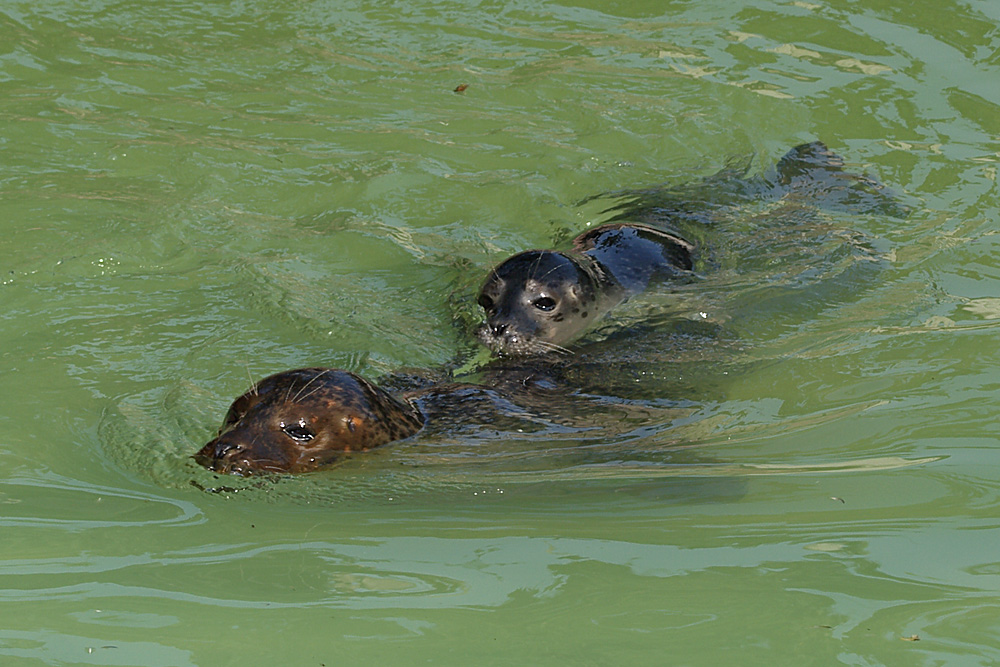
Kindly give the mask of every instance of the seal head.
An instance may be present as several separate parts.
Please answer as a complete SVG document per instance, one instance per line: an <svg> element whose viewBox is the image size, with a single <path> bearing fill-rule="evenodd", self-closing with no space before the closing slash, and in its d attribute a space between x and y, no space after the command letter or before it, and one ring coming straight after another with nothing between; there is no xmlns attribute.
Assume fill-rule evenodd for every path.
<svg viewBox="0 0 1000 667"><path fill-rule="evenodd" d="M477 337L488 347L498 354L521 355L563 350L562 345L569 342L585 329L606 309L602 303L609 292L621 291L612 278L605 276L598 265L586 255L546 250L531 250L514 255L493 269L480 289L478 303L486 313L486 322L477 331Z"/></svg>
<svg viewBox="0 0 1000 667"><path fill-rule="evenodd" d="M309 472L330 464L352 452L363 451L411 436L423 427L423 416L414 406L393 396L359 376L346 371L320 368L307 368L278 373L261 380L231 405L218 436L193 456L198 463L217 472L244 475L260 472Z"/></svg>
<svg viewBox="0 0 1000 667"><path fill-rule="evenodd" d="M637 223L609 223L589 230L576 238L571 251L533 250L514 255L493 269L481 288L478 301L486 314L486 323L477 330L477 337L495 353L508 356L526 356L551 351L566 351L564 346L576 338L612 308L634 294L644 291L652 280L675 279L691 276L694 245L668 231Z"/></svg>

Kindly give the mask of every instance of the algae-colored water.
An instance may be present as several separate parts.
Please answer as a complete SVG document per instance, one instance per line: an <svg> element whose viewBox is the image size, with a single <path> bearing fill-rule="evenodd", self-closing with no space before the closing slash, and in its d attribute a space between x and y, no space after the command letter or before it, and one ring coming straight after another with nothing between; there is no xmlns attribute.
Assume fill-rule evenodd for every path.
<svg viewBox="0 0 1000 667"><path fill-rule="evenodd" d="M1000 152L1000 10L993 2L916 2L343 3L287 2L13 2L0 8L0 590L5 610L0 655L3 664L102 665L356 664L987 665L1000 662L1000 491L996 337L1000 320L997 163ZM702 179L739 157L761 171L795 144L819 139L897 193L910 215L820 214L815 220L870 249L874 268L858 282L827 254L817 253L817 283L733 314L689 284L683 306L724 322L725 340L680 350L646 379L619 428L516 433L498 428L430 434L317 475L248 483L215 478L187 458L214 433L230 400L266 373L313 364L345 368L374 378L406 367L436 369L473 354L474 289L490 265L507 254L564 240L600 218L593 194ZM713 294L761 295L788 284L791 264L808 280L809 256L718 277ZM766 232L772 210L763 205L728 219L729 231ZM247 490L208 494L213 485Z"/></svg>

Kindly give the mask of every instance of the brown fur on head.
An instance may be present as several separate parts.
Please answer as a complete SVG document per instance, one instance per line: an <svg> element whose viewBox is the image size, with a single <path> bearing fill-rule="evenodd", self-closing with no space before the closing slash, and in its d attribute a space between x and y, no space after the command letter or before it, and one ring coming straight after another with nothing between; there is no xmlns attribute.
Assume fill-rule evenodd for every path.
<svg viewBox="0 0 1000 667"><path fill-rule="evenodd" d="M421 427L424 419L413 406L396 398L359 376L342 370L315 368L279 372L262 380L231 404L218 436L193 456L198 463L218 472L244 475L262 471L295 473L312 471L334 462L346 454L370 449L415 434Z"/></svg>

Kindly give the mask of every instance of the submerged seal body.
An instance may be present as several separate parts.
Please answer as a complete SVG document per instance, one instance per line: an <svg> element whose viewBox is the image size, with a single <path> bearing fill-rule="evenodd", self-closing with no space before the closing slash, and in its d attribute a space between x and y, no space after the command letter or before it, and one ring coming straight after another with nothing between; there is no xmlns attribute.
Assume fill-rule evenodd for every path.
<svg viewBox="0 0 1000 667"><path fill-rule="evenodd" d="M494 268L480 289L478 303L486 313L486 321L477 331L477 337L494 352L505 355L527 355L562 349L613 307L631 296L644 290L652 280L674 278L689 274L693 266L694 245L674 234L646 225L635 223L612 223L599 226L576 237L571 251L532 250L516 254Z"/></svg>
<svg viewBox="0 0 1000 667"><path fill-rule="evenodd" d="M778 201L845 212L878 212L901 217L907 212L878 181L843 170L844 160L819 140L793 147L770 170L759 176L747 176L747 168L728 168L695 184L611 193L622 201L605 211L618 213L609 222L577 236L570 251L537 250L516 254L493 269L482 286L477 300L487 318L476 334L480 341L500 356L521 356L561 350L616 304L645 289L653 279L691 275L697 249L700 264L709 264L701 251L714 245L704 241L708 229L723 216L739 214L739 207L750 202ZM685 238L667 230L681 229Z"/></svg>
<svg viewBox="0 0 1000 667"><path fill-rule="evenodd" d="M197 462L217 472L244 475L263 471L298 473L312 471L334 462L348 453L368 450L412 435L422 428L425 419L419 410L407 401L396 397L361 377L347 371L319 368L307 368L278 373L263 379L233 402L218 435L193 456Z"/></svg>
<svg viewBox="0 0 1000 667"><path fill-rule="evenodd" d="M804 199L833 210L905 214L878 182L841 171L843 161L818 141L793 148L767 176L748 179L729 170L692 189L635 191L635 198L608 210L621 211L617 217L576 237L570 251L534 250L516 254L493 269L478 295L488 320L476 333L481 341L505 358L492 360L476 384L455 384L448 368L429 383L415 386L407 380L394 394L348 371L319 368L297 369L265 377L231 405L218 435L193 456L197 462L217 472L248 475L257 472L301 473L316 470L351 454L413 436L427 425L426 435L439 427L449 434L476 424L504 433L528 433L534 424L548 421L560 425L575 418L586 432L601 422L600 411L645 407L607 398L619 389L630 397L641 378L667 373L675 384L678 378L704 375L706 366L698 357L684 359L684 350L701 349L719 336L692 338L692 332L678 331L677 342L654 335L646 341L634 330L622 331L586 348L585 354L555 358L531 355L561 349L616 304L643 290L654 280L689 277L694 267L696 245L659 227L682 222L710 222L714 211L756 199ZM755 235L747 243L763 253L769 264L781 253ZM604 419L616 429L640 423L628 413L624 420L617 412ZM697 227L683 229L699 239L699 248L713 246L700 240ZM680 371L666 371L665 361L681 364ZM664 401L657 385L653 385L657 406ZM789 226L775 231L788 236ZM659 334L658 322L649 327Z"/></svg>

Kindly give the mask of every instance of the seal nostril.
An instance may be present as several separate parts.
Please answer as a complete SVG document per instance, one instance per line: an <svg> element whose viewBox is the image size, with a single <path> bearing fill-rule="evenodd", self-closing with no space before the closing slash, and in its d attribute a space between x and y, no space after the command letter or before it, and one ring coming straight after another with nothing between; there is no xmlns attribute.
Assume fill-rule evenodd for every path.
<svg viewBox="0 0 1000 667"><path fill-rule="evenodd" d="M237 452L241 450L241 447L237 444L230 442L220 442L216 442L214 449L214 458L219 459L223 458L228 454L232 452Z"/></svg>
<svg viewBox="0 0 1000 667"><path fill-rule="evenodd" d="M496 324L491 324L490 329L493 335L498 337L504 334L507 328L507 324L503 323L498 323Z"/></svg>
<svg viewBox="0 0 1000 667"><path fill-rule="evenodd" d="M217 438L208 443L192 457L198 462L198 463L212 470L220 471L224 472L228 470L228 461L235 458L235 454L243 451L243 447L240 445L227 440L221 440Z"/></svg>

